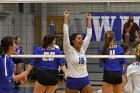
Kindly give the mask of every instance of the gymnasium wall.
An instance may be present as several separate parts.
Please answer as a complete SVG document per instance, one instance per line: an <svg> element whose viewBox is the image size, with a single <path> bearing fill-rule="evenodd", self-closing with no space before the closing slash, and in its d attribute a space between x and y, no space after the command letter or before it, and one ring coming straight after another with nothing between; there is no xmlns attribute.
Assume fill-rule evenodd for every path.
<svg viewBox="0 0 140 93"><path fill-rule="evenodd" d="M17 35L21 36L22 42L24 46L25 53L31 54L33 50L33 47L36 46L35 37L35 16L40 16L41 18L41 40L42 38L46 32L47 28L50 24L47 24L46 19L47 21L47 16L63 16L63 11L68 10L69 10L70 14L71 14L69 20L70 18L70 34L71 34L78 31L79 32L85 33L86 31L86 22L84 14L85 11L92 12L106 12L113 13L111 12L132 13L138 13L140 12L139 8L140 8L139 3L68 3L60 3L50 4L52 3L46 4L35 4L34 7L34 11L31 11L31 4L28 3L23 5L23 11L19 11L19 6L20 5L12 3L14 4L9 4L4 6L9 6L7 10L5 11L9 14L2 20L0 20L0 38L7 35L12 35L16 36ZM93 54L91 53L90 53L90 49L88 54ZM91 48L93 47L91 43Z"/></svg>

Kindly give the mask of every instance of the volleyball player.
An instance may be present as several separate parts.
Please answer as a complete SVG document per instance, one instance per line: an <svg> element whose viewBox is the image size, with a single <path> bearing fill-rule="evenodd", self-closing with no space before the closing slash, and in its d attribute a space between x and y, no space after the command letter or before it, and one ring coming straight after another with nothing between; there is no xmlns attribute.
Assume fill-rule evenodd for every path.
<svg viewBox="0 0 140 93"><path fill-rule="evenodd" d="M20 44L21 42L21 40L19 36L16 36L15 39L16 49L14 53L13 54L19 55L25 53L23 52L23 48L22 45ZM16 72L14 73L18 74L21 73L22 67L22 61L23 63L22 58L13 58L14 63L17 65L16 68Z"/></svg>
<svg viewBox="0 0 140 93"><path fill-rule="evenodd" d="M60 66L62 70L64 73L65 75L66 71L66 68L62 58L34 58L30 63L27 68L27 71L30 72L30 71L33 67L34 65L37 69L37 79L34 90L34 93L54 93L57 87L58 79L58 73L59 75L58 67ZM47 35L45 35L42 42L42 46L36 48L34 54L37 55L61 55L61 51L57 48L54 47L54 42L53 44L55 37L53 35L49 34Z"/></svg>
<svg viewBox="0 0 140 93"><path fill-rule="evenodd" d="M25 54L23 52L23 48L21 44L20 45L21 41L21 40L19 36L15 36L17 37L14 37L16 46L16 48L15 52L12 53L16 55ZM23 59L21 58L12 58L14 63L15 63L16 66L15 71L15 75L16 75L20 74L23 66ZM21 83L18 81L15 82L15 87L19 87L17 86Z"/></svg>
<svg viewBox="0 0 140 93"><path fill-rule="evenodd" d="M122 88L126 85L127 77L126 72L124 68L125 68L125 64L120 64L122 69L121 68L122 75L123 73L122 82L123 80L122 84ZM127 55L131 54L130 53L130 47L127 45L122 45L123 51L124 49L124 54ZM103 89L99 90L95 93L103 93L102 90ZM121 63L121 62L120 61L120 63ZM103 65L102 64L102 66L103 66ZM112 90L113 90L113 89L112 88Z"/></svg>
<svg viewBox="0 0 140 93"><path fill-rule="evenodd" d="M123 76L122 78L123 80L122 87L123 89L126 84L127 82L127 75L125 69L125 65L127 64L122 65L124 64L121 64L122 68L122 72ZM124 49L124 54L126 55L130 55L130 47L128 45L124 44L123 46L122 44L123 51Z"/></svg>
<svg viewBox="0 0 140 93"><path fill-rule="evenodd" d="M113 93L121 93L122 87L122 77L121 68L122 68L120 64L125 64L126 60L123 58L101 58L100 60L100 64L104 64L104 73L103 78L102 89L103 93L111 93L112 91L113 88ZM121 46L119 45L115 45L114 42L114 32L112 31L107 31L105 34L104 38L105 40L104 46L99 49L99 53L102 55L123 55L124 53L124 52Z"/></svg>
<svg viewBox="0 0 140 93"><path fill-rule="evenodd" d="M65 56L67 64L67 68L68 66L66 77L67 75L66 86L66 93L79 93L79 90L82 93L92 93L93 91L91 86L90 83L88 76L87 67L86 65L87 61L85 55L85 53L87 49L90 42L90 40L92 36L91 19L91 15L87 13L86 12L87 24L87 34L84 40L83 41L83 37L81 33L76 33L71 36L70 40L69 41L69 37L68 21L69 13L70 12L66 11L64 13L64 26L63 30L64 35L63 42Z"/></svg>
<svg viewBox="0 0 140 93"><path fill-rule="evenodd" d="M134 52L134 53L136 57L136 61L128 66L127 71L127 83L125 89L125 93L140 93L140 44L139 44L137 45L136 46Z"/></svg>
<svg viewBox="0 0 140 93"><path fill-rule="evenodd" d="M5 36L7 37L2 38L1 42L0 51L1 55L0 60L0 92L3 93L14 93L13 88L14 90L14 81L25 80L26 80L27 72L27 71L24 72L18 75L14 75L14 64L12 58L10 57L11 55L15 50L16 46L14 40L14 38L10 36Z"/></svg>

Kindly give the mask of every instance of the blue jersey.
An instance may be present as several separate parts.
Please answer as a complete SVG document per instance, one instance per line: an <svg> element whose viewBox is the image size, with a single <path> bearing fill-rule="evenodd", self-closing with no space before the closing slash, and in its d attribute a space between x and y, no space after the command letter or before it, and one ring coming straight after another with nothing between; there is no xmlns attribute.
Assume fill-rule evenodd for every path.
<svg viewBox="0 0 140 93"><path fill-rule="evenodd" d="M121 65L126 63L126 59L124 58L106 58L101 61L103 62L100 62L99 66L102 67L104 67L104 70L111 71L122 71L122 66ZM108 50L108 53L105 55L113 55L111 54L116 55L124 55L124 52L121 46L119 45L114 45L117 47L111 48L106 49ZM102 46L99 50L99 54L100 53L103 47Z"/></svg>
<svg viewBox="0 0 140 93"><path fill-rule="evenodd" d="M35 66L40 69L47 69L54 70L58 70L59 65L60 66L64 66L64 62L62 58L33 58L30 63L30 65ZM41 48L43 47L37 47L35 50L34 54L37 55L61 55L62 54L60 50L60 49L55 48L54 50L45 50Z"/></svg>
<svg viewBox="0 0 140 93"><path fill-rule="evenodd" d="M0 88L7 89L13 89L14 88L14 84L12 76L13 76L14 70L14 64L12 58L7 56L8 55L4 55L0 57Z"/></svg>
<svg viewBox="0 0 140 93"><path fill-rule="evenodd" d="M24 54L23 49L24 48L20 45L17 47L15 48L17 49L14 51L19 53L20 56L20 54ZM21 60L23 58L12 58L15 60Z"/></svg>
<svg viewBox="0 0 140 93"><path fill-rule="evenodd" d="M20 53L18 54L23 54L23 48L20 44L17 48L16 46L16 51L14 51Z"/></svg>

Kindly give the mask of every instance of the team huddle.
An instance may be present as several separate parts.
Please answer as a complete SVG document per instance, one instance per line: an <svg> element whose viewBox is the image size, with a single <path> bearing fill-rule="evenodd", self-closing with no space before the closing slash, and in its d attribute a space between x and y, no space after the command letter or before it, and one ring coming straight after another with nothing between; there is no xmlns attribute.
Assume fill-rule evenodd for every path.
<svg viewBox="0 0 140 93"><path fill-rule="evenodd" d="M92 18L90 13L85 13L85 14L87 21L87 33L85 38L84 39L81 33L75 33L69 37L69 19L70 13L67 11L64 12L63 39L63 46L67 67L66 67L63 59L61 58L32 58L28 66L24 72L21 72L21 68L20 70L16 70L16 75L15 72L15 67L14 63L17 64L23 61L19 58L13 58L12 60L11 55L17 53L14 51L18 51L17 55L18 54L23 54L22 48L20 45L17 49L17 47L15 43L15 39L11 36L7 36L3 38L2 38L1 42L0 51L1 55L0 60L0 91L3 93L14 93L13 90L16 82L17 83L25 83L28 75L33 68L34 66L37 70L37 78L35 84L33 93L55 93L57 86L59 78L59 72L58 68L62 70L64 74L64 79L66 80L66 84L65 93L93 93L93 90L88 76L87 65L87 60L85 56L86 51L89 45L92 35L92 26L91 22ZM140 69L139 71L140 65L140 48L139 39L135 37L134 39L135 35L131 36L131 29L138 30L139 33L139 29L137 26L133 21L133 17L130 17L129 21L131 22L124 27L127 29L124 29L123 38L126 44L122 46L115 44L115 36L113 31L106 31L105 35L104 36L104 45L100 47L98 51L99 55L129 55L130 49L129 42L132 38L138 43L134 45L135 50L134 53L136 57L136 62L135 62L128 66L127 71L124 70L124 67L127 61L125 58L100 58L99 61L99 67L103 68L104 73L103 74L102 89L96 92L99 93L122 93L123 88L125 93L140 93ZM52 34L49 34L45 35L42 41L42 45L36 48L34 52L34 55L62 55L62 51L55 45L56 36Z"/></svg>

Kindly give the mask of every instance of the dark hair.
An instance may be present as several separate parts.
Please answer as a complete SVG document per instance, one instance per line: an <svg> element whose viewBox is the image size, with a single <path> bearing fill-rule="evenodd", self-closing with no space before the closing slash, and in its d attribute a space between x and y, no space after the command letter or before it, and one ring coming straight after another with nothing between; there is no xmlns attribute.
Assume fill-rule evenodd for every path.
<svg viewBox="0 0 140 93"><path fill-rule="evenodd" d="M78 36L76 35L83 35L80 33L75 33L71 35L70 38L70 42L71 46L74 46L73 40L76 40L74 39Z"/></svg>
<svg viewBox="0 0 140 93"><path fill-rule="evenodd" d="M51 43L52 45L54 38L55 40L55 36L51 34L48 34L44 36L42 43L42 46L45 50Z"/></svg>
<svg viewBox="0 0 140 93"><path fill-rule="evenodd" d="M3 48L0 44L0 55L3 55L4 53Z"/></svg>
<svg viewBox="0 0 140 93"><path fill-rule="evenodd" d="M17 39L21 37L17 36L15 38L14 36L15 43L17 43Z"/></svg>
<svg viewBox="0 0 140 93"><path fill-rule="evenodd" d="M130 18L135 18L133 16L129 16L129 17L128 21L130 26L130 22L131 22L135 21Z"/></svg>
<svg viewBox="0 0 140 93"><path fill-rule="evenodd" d="M8 50L10 45L13 45L14 39L12 36L7 36L3 38L2 37L0 48L0 53L1 55L6 53Z"/></svg>
<svg viewBox="0 0 140 93"><path fill-rule="evenodd" d="M129 48L129 46L125 44L124 44L122 45L121 45L124 51L124 54Z"/></svg>
<svg viewBox="0 0 140 93"><path fill-rule="evenodd" d="M140 44L137 44L135 48L135 49L136 54L135 52L136 60L140 62Z"/></svg>
<svg viewBox="0 0 140 93"><path fill-rule="evenodd" d="M102 51L101 50L100 55L104 55L107 54L107 48L108 48L110 43L114 38L114 32L112 31L107 31L104 36L105 41ZM103 59L104 58L100 58L99 61L101 62Z"/></svg>

